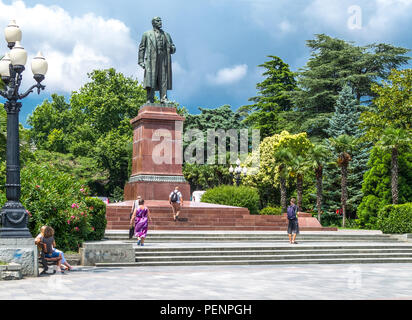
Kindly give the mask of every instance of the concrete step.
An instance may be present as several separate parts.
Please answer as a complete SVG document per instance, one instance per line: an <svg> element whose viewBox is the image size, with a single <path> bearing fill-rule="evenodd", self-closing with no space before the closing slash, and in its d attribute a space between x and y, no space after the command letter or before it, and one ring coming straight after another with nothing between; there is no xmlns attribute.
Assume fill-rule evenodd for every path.
<svg viewBox="0 0 412 320"><path fill-rule="evenodd" d="M373 254L322 254L301 254L289 255L291 254L283 255L261 255L253 256L237 255L223 256L219 255L207 256L173 256L151 257L137 257L135 261L140 263L149 262L184 262L197 261L201 262L214 261L235 261L239 260L244 261L274 260L272 261L283 260L297 260L330 259L330 260L339 259L389 259L399 258L404 259L412 259L412 254L410 253L403 254L399 253Z"/></svg>
<svg viewBox="0 0 412 320"><path fill-rule="evenodd" d="M412 248L408 249L374 249L376 248L368 249L357 249L323 249L301 250L234 250L236 249L228 250L212 250L214 249L199 251L157 251L151 251L143 252L137 249L135 252L136 258L157 257L192 256L238 256L242 255L251 256L276 255L296 255L327 254L333 253L338 254L412 254Z"/></svg>
<svg viewBox="0 0 412 320"><path fill-rule="evenodd" d="M201 253L205 251L223 252L253 251L251 252L260 251L282 252L285 251L307 251L330 250L334 251L339 250L406 250L412 250L412 245L406 245L402 244L398 245L384 245L380 244L362 245L310 245L304 245L294 246L289 244L281 246L250 246L246 247L230 246L214 247L210 246L200 247L160 247L156 248L144 247L135 247L135 254L144 253L181 252L197 252Z"/></svg>
<svg viewBox="0 0 412 320"><path fill-rule="evenodd" d="M351 259L344 258L339 259L294 259L272 260L240 260L232 261L234 260L220 261L193 261L159 262L148 262L126 263L97 263L95 267L130 267L163 266L208 266L231 265L276 265L285 264L289 265L304 264L363 264L386 263L392 264L393 263L412 263L412 258L349 258Z"/></svg>
<svg viewBox="0 0 412 320"><path fill-rule="evenodd" d="M148 235L146 242L204 242L211 241L215 242L224 241L230 241L234 242L239 241L287 241L287 234L283 235L218 235ZM339 241L346 242L344 241L387 242L400 242L400 240L394 237L384 236L370 236L366 237L348 236L300 236L298 241L303 242L311 241L314 242L330 241L334 242ZM111 240L138 241L134 239L129 240L128 235L106 235L105 238Z"/></svg>

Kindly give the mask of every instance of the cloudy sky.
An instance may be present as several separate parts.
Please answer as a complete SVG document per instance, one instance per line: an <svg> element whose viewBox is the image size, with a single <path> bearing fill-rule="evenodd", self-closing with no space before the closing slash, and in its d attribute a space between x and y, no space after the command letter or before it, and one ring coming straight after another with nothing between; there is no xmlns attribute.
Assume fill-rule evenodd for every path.
<svg viewBox="0 0 412 320"><path fill-rule="evenodd" d="M234 110L248 103L248 98L256 94L256 83L262 80L261 74L263 70L257 66L266 61L269 54L281 57L294 71L304 66L310 55L304 41L314 38L314 34L324 33L363 45L375 42L384 42L412 49L412 38L409 33L412 28L412 0L172 0L60 0L26 0L22 1L0 0L0 26L6 27L11 19L15 19L23 32L22 44L29 54L23 89L31 84L30 60L40 49L49 62L49 71L44 83L48 88L38 96L25 98L20 120L24 125L28 115L32 113L36 105L49 98L52 93L58 93L69 97L71 92L80 88L87 80L87 73L93 70L112 67L128 76L142 80L143 74L137 63L138 46L143 32L151 28L151 17L162 16L164 30L170 33L178 51L173 57L174 89L169 94L169 99L176 101L193 113L198 113L198 107L214 108L229 103ZM4 41L2 51L8 50Z"/></svg>

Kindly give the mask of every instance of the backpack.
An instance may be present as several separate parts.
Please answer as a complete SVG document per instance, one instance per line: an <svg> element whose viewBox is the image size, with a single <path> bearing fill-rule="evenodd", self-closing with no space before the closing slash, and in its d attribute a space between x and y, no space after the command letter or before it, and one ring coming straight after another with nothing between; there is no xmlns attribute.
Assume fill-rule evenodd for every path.
<svg viewBox="0 0 412 320"><path fill-rule="evenodd" d="M176 203L178 200L178 193L175 191L174 191L171 197L171 201L172 203Z"/></svg>
<svg viewBox="0 0 412 320"><path fill-rule="evenodd" d="M287 217L289 220L293 220L296 219L296 206L289 206L287 209Z"/></svg>

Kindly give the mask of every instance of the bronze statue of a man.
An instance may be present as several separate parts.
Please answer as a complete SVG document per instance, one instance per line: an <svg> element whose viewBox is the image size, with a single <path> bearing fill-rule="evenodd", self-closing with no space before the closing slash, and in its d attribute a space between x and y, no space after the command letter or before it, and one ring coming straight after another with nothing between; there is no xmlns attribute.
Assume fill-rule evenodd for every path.
<svg viewBox="0 0 412 320"><path fill-rule="evenodd" d="M172 71L171 54L175 53L176 49L169 34L162 30L162 21L160 17L156 17L152 19L153 30L148 31L143 34L139 49L138 64L145 70L143 87L147 89L147 103L154 103L155 91L159 91L160 99L162 104L168 103L167 96L167 90L172 90Z"/></svg>

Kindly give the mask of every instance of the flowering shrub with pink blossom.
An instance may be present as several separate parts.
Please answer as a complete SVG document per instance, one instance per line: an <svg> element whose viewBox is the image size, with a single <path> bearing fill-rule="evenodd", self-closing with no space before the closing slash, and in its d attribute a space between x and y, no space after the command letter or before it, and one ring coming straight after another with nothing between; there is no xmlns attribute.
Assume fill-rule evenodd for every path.
<svg viewBox="0 0 412 320"><path fill-rule="evenodd" d="M33 162L28 164L21 170L21 182L22 186L21 195L21 201L28 212L29 218L29 229L34 237L38 234L42 225L49 225L55 229L55 238L57 247L62 250L77 251L84 241L95 240L100 240L103 238L106 225L105 210L105 204L100 200L96 198L90 198L88 188L80 181L69 174L61 172L58 169L46 164L38 164ZM4 196L0 194L0 205L3 206L6 200Z"/></svg>

